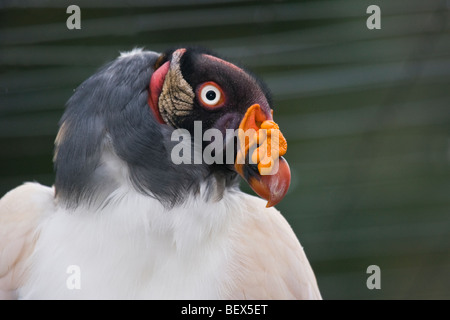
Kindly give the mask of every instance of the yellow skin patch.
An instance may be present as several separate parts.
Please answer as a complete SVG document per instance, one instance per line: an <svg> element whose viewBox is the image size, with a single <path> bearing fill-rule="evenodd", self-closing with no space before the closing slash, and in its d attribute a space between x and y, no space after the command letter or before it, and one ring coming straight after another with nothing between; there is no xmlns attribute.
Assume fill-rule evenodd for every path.
<svg viewBox="0 0 450 320"><path fill-rule="evenodd" d="M271 173L280 156L283 156L287 150L287 143L278 126L273 120L266 120L261 125L260 130L257 131L257 142L259 146L253 153L251 157L252 161L258 164L258 170L261 175L266 175Z"/></svg>
<svg viewBox="0 0 450 320"><path fill-rule="evenodd" d="M272 120L264 120L265 117L259 105L255 104L248 109L239 127L239 134L240 148L237 157L237 163L242 163L250 149L254 149L250 158L252 163L257 164L259 173L262 175L270 175L279 158L285 154L287 150L287 142L279 129L279 126ZM253 133L249 134L249 130L253 130Z"/></svg>

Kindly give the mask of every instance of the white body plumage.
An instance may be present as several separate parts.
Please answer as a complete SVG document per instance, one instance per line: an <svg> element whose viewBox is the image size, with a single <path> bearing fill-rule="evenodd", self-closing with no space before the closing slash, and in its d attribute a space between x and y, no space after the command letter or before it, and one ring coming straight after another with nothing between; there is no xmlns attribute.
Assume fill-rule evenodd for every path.
<svg viewBox="0 0 450 320"><path fill-rule="evenodd" d="M53 189L36 184L28 183L10 192L0 202L0 221L5 222L12 219L17 220L15 230L5 230L12 224L2 223L1 235L10 239L9 243L2 243L2 260L0 264L0 285L0 293L5 298L17 296L24 299L264 299L320 298L314 275L301 247L292 230L278 211L273 208L266 209L264 200L238 192L226 192L223 199L217 202L204 202L198 197L190 199L184 206L167 211L154 199L137 193L126 187L120 189L112 195L110 205L94 212L81 207L71 211L58 207L54 200ZM73 265L80 267L80 290L67 285L68 277L67 268ZM20 257L19 261L13 259L8 273L7 254ZM27 195L28 201L15 201Z"/></svg>

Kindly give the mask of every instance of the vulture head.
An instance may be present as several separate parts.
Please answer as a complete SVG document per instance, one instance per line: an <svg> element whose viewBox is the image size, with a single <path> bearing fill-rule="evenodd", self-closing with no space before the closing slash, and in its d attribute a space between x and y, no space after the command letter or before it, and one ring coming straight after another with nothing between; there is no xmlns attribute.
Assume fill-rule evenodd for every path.
<svg viewBox="0 0 450 320"><path fill-rule="evenodd" d="M121 56L103 67L79 86L67 103L67 108L60 122L60 129L56 139L54 160L56 173L55 187L58 199L70 207L85 204L104 203L111 200L114 193L123 186L131 186L139 192L158 199L164 206L171 207L181 204L191 195L200 195L209 199L220 199L226 190L236 190L240 175L257 194L268 201L267 207L279 203L287 192L290 181L290 168L282 156L286 151L287 143L273 119L273 106L269 91L264 83L252 74L204 49L194 48L178 48L159 53L136 49Z"/></svg>

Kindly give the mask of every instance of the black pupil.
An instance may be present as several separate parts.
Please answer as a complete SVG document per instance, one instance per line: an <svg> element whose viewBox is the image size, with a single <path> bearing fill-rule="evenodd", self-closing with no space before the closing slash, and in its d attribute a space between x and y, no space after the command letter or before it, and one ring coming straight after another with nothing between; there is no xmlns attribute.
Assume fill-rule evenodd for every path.
<svg viewBox="0 0 450 320"><path fill-rule="evenodd" d="M206 93L206 98L211 101L213 101L216 97L216 93L214 91L210 90Z"/></svg>

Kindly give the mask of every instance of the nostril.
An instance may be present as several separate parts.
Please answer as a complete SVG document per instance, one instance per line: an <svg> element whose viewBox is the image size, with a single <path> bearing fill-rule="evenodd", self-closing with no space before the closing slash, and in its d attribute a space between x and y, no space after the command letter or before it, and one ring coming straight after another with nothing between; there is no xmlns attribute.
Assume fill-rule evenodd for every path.
<svg viewBox="0 0 450 320"><path fill-rule="evenodd" d="M226 129L232 129L234 130L238 128L240 122L240 118L241 116L237 113L228 113L216 120L216 121L213 126L215 128L220 130L225 137L226 131Z"/></svg>
<svg viewBox="0 0 450 320"><path fill-rule="evenodd" d="M231 123L232 123L231 119L227 119L224 126L226 127L224 128L230 128Z"/></svg>

